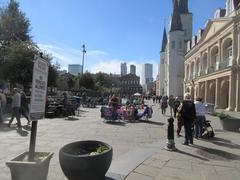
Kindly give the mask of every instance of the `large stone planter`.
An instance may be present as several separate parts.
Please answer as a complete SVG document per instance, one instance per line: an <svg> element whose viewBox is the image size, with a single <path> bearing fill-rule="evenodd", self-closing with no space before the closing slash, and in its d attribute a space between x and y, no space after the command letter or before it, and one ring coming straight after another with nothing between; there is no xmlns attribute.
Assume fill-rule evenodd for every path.
<svg viewBox="0 0 240 180"><path fill-rule="evenodd" d="M112 159L112 155L113 151L111 146L103 142L97 141L77 141L79 142L74 142L66 145L60 149L59 154L59 158L61 167L66 177L70 180L104 180L106 172L107 172L110 166ZM90 153L96 150L99 146L103 146L107 147L107 150L99 154L91 155L90 154Z"/></svg>
<svg viewBox="0 0 240 180"><path fill-rule="evenodd" d="M18 156L12 160L5 163L10 168L12 180L47 180L47 178L49 166L50 161L53 155L53 153L43 152L35 152L35 158L37 160L30 162L28 160L28 152L24 152L24 153Z"/></svg>
<svg viewBox="0 0 240 180"><path fill-rule="evenodd" d="M220 121L222 126L224 130L233 131L238 131L240 127L240 119L238 118L232 117L228 117L226 118L220 118Z"/></svg>

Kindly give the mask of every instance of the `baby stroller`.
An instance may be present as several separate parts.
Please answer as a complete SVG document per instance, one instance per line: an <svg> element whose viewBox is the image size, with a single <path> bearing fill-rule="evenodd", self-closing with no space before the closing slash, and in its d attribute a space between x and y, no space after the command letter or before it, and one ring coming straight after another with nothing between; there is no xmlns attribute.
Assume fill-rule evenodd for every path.
<svg viewBox="0 0 240 180"><path fill-rule="evenodd" d="M202 137L205 138L210 139L208 138L212 138L216 135L215 134L213 130L213 128L210 123L212 121L206 120L203 122L203 132Z"/></svg>

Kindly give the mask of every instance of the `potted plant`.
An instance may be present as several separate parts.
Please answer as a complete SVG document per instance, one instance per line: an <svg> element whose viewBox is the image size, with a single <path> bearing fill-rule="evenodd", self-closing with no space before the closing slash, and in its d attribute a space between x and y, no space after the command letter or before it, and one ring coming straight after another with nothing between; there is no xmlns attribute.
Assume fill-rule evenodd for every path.
<svg viewBox="0 0 240 180"><path fill-rule="evenodd" d="M34 180L47 180L48 171L49 167L50 159L52 158L53 154L54 153L40 152L35 152L34 159L31 161L27 160L29 159L29 153L27 152L23 152L25 153L21 154L15 158L10 161L6 162L6 165L10 168L12 180L32 180L34 176Z"/></svg>
<svg viewBox="0 0 240 180"><path fill-rule="evenodd" d="M234 131L238 131L240 127L240 119L235 117L229 116L231 115L226 114L223 112L219 113L216 113L216 116L218 116L220 120L222 126L224 130Z"/></svg>
<svg viewBox="0 0 240 180"><path fill-rule="evenodd" d="M68 144L62 147L59 152L59 159L62 170L67 178L73 180L104 180L106 172L107 172L111 164L113 151L111 146L106 143L99 141L90 140L88 141L79 141Z"/></svg>

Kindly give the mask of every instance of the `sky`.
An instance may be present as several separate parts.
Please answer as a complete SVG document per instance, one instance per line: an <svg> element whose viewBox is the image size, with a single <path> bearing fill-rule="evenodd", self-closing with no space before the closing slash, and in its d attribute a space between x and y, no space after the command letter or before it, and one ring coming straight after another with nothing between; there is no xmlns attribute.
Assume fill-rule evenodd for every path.
<svg viewBox="0 0 240 180"><path fill-rule="evenodd" d="M128 73L130 70L129 65L134 64L137 68L137 75L141 76L142 64L149 63L153 63L153 77L155 80L160 57L160 51L162 40L164 26L167 26L172 10L172 0L18 0L21 10L31 22L31 35L40 48L53 56L53 63L59 63L62 69L67 69L69 64L82 64L82 45L85 44L86 50L84 65L84 71L88 71L94 73L101 71L107 73L120 74L120 63L126 62L128 65ZM207 19L211 19L216 9L225 7L225 0L189 0L189 11L193 13L193 35L197 33L198 29L204 28ZM4 6L10 1L6 0L0 0L0 6Z"/></svg>

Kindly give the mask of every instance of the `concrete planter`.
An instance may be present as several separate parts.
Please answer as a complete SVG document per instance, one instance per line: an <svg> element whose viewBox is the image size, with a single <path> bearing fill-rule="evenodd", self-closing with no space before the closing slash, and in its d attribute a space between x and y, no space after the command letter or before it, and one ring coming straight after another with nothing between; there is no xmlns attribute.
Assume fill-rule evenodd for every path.
<svg viewBox="0 0 240 180"><path fill-rule="evenodd" d="M220 121L222 126L224 130L233 131L238 131L240 127L240 119L238 118L232 117L228 117L226 118L220 118Z"/></svg>
<svg viewBox="0 0 240 180"><path fill-rule="evenodd" d="M24 153L18 156L12 160L5 163L10 168L12 180L47 180L47 178L49 166L50 161L53 155L53 153L43 152L36 152L35 155L37 157L35 161L29 162L28 159L28 152L24 152Z"/></svg>
<svg viewBox="0 0 240 180"><path fill-rule="evenodd" d="M60 149L59 154L59 159L61 167L66 177L70 180L103 180L105 179L105 175L109 168L112 160L112 147L109 145L103 142L97 141L77 141L79 142L74 142L66 145ZM104 152L97 154L90 155L92 151L93 153L99 146L103 146L107 148Z"/></svg>

